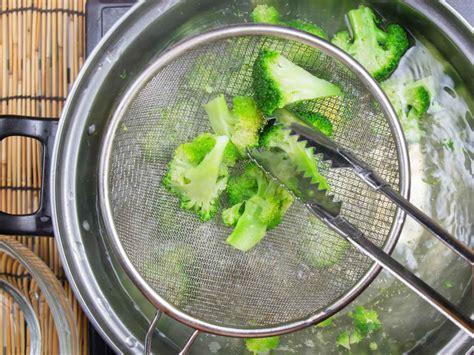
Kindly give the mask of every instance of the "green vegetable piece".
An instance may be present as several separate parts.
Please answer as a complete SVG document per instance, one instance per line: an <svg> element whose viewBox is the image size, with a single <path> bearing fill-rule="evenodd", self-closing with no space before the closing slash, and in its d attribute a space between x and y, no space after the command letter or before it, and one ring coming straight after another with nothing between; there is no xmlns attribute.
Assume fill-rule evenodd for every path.
<svg viewBox="0 0 474 355"><path fill-rule="evenodd" d="M329 326L333 324L334 320L334 318L332 317L330 317L321 322L316 325L316 327L324 328Z"/></svg>
<svg viewBox="0 0 474 355"><path fill-rule="evenodd" d="M336 337L336 344L350 350L350 338L349 333L348 331L344 331Z"/></svg>
<svg viewBox="0 0 474 355"><path fill-rule="evenodd" d="M408 116L412 116L418 119L422 117L428 110L430 105L430 94L427 88L422 84L414 84L406 87L404 94L405 98L407 102L408 110Z"/></svg>
<svg viewBox="0 0 474 355"><path fill-rule="evenodd" d="M261 112L259 111L253 98L245 96L237 96L233 98L233 111L229 110L223 94L219 95L204 106L209 118L212 127L215 133L219 135L227 135L240 151L243 152L245 148L250 148L255 147L258 143L258 137L264 122L264 118Z"/></svg>
<svg viewBox="0 0 474 355"><path fill-rule="evenodd" d="M316 77L302 68L287 59L276 51L268 49L263 49L259 54L254 64L253 71L253 84L257 105L265 115L271 115L274 110L299 101L337 95L341 95L341 90L335 85L322 79Z"/></svg>
<svg viewBox="0 0 474 355"><path fill-rule="evenodd" d="M352 319L354 327L362 336L366 336L380 329L381 327L381 323L378 318L378 314L374 309L368 310L361 306L357 306L354 311L349 313L349 315Z"/></svg>
<svg viewBox="0 0 474 355"><path fill-rule="evenodd" d="M162 181L163 185L171 192L177 195L181 201L181 208L195 212L204 222L210 219L216 214L219 204L219 198L222 191L226 188L229 174L229 167L233 166L238 156L238 152L227 136L216 136L206 133L197 137L191 142L182 144L177 148L173 157L168 166L168 170Z"/></svg>
<svg viewBox="0 0 474 355"><path fill-rule="evenodd" d="M280 337L278 336L273 336L275 337L259 338L253 338L245 339L245 342L247 349L255 354L258 354L268 352L275 349L279 346L280 341Z"/></svg>
<svg viewBox="0 0 474 355"><path fill-rule="evenodd" d="M376 342L370 342L369 347L370 349L374 351L378 349L378 346Z"/></svg>
<svg viewBox="0 0 474 355"><path fill-rule="evenodd" d="M291 171L295 169L300 172L304 173L304 175L311 178L313 182L319 184L320 189L330 190L330 188L326 178L319 173L317 159L312 148L307 148L305 141L298 141L297 135L291 135L289 131L285 129L283 125L274 125L269 127L261 134L260 141L260 145L265 148L271 150L283 151L286 154ZM289 111L285 110L277 110L276 115L280 121L287 122L294 120L298 121L297 117Z"/></svg>
<svg viewBox="0 0 474 355"><path fill-rule="evenodd" d="M351 332L349 341L351 345L352 344L356 344L362 341L364 338L360 332L356 329L355 330Z"/></svg>
<svg viewBox="0 0 474 355"><path fill-rule="evenodd" d="M448 139L443 142L443 146L447 149L452 152L453 150L454 152L454 141L452 139Z"/></svg>
<svg viewBox="0 0 474 355"><path fill-rule="evenodd" d="M273 180L268 178L255 164L248 164L240 175L231 177L229 181L229 185L227 190L229 201L235 205L223 211L222 216L225 225L235 225L234 229L225 242L237 249L245 252L251 249L260 242L265 235L267 230L273 228L280 223L284 215L293 202L293 197Z"/></svg>
<svg viewBox="0 0 474 355"><path fill-rule="evenodd" d="M382 83L382 88L385 92L393 105L398 117L403 120L418 120L427 112L430 106L431 99L432 78L430 77L414 81L410 79L400 85L400 80L388 80Z"/></svg>
<svg viewBox="0 0 474 355"><path fill-rule="evenodd" d="M332 39L332 43L347 52L363 65L367 70L376 80L381 81L387 78L394 70L397 66L402 56L409 47L409 41L405 30L400 26L396 24L389 25L386 32L378 26L379 20L372 9L361 5L359 8L349 11L348 17L353 36L353 39L346 30L336 34Z"/></svg>
<svg viewBox="0 0 474 355"><path fill-rule="evenodd" d="M257 23L261 23L278 24L280 21L280 15L276 8L272 6L264 5L257 5L251 14L252 21Z"/></svg>
<svg viewBox="0 0 474 355"><path fill-rule="evenodd" d="M222 213L222 215L223 223L227 226L234 226L242 215L242 212L244 203L242 202L236 204L230 208L225 209Z"/></svg>
<svg viewBox="0 0 474 355"><path fill-rule="evenodd" d="M424 78L416 81L411 78L403 80L394 77L387 80L382 83L382 88L391 102L400 121L406 138L410 142L418 142L422 134L419 123L420 120L430 108L433 90L433 77Z"/></svg>
<svg viewBox="0 0 474 355"><path fill-rule="evenodd" d="M278 121L282 123L286 126L290 126L293 122L301 124L305 124L310 127L320 130L324 134L329 137L332 136L333 130L333 126L330 120L325 116L319 113L314 112L304 111L300 109L296 110L278 109L273 112Z"/></svg>
<svg viewBox="0 0 474 355"><path fill-rule="evenodd" d="M454 287L454 285L449 281L445 281L443 285L444 285L445 288L449 289Z"/></svg>
<svg viewBox="0 0 474 355"><path fill-rule="evenodd" d="M304 31L324 39L328 39L328 35L323 29L316 25L312 23L299 19L288 21L283 21L281 18L279 13L276 8L266 5L257 5L251 15L253 22L260 23L265 23L289 27Z"/></svg>

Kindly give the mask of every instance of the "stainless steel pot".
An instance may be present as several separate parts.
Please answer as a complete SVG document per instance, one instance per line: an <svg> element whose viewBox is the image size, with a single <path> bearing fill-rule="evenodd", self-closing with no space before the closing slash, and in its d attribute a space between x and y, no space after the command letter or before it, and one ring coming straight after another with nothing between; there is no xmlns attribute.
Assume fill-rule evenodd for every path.
<svg viewBox="0 0 474 355"><path fill-rule="evenodd" d="M249 1L222 0L176 1L140 2L120 21L93 52L81 72L64 109L56 139L51 172L52 215L55 233L63 264L76 295L93 324L115 350L122 352L142 352L145 333L155 311L132 283L112 255L108 254L109 247L98 208L97 187L97 172L100 146L104 131L123 93L137 75L136 68L143 68L150 63L168 46L189 35L220 26L241 22L255 4ZM370 4L386 16L429 39L450 62L465 80L469 90L473 92L472 71L473 44L469 28L443 5L427 1L375 1ZM457 334L457 330L448 322L444 323L433 314L425 314L423 318L433 326L410 323L403 325L415 335L410 343L400 347L404 352L414 348L414 343L424 337L435 337L436 341L423 345L421 350L428 353L449 349L465 349L469 344L469 339ZM346 12L357 5L357 1L301 1L288 1L288 9L295 17L312 18L330 33L340 29L340 21ZM174 353L181 347L192 331L168 318L163 318L158 327L160 331L155 337L154 349L161 354ZM229 352L238 350L241 343L236 340L204 337L192 349L197 353L209 352L218 348L207 346L219 340L219 345ZM454 302L465 302L467 309L472 310L472 300L466 291L455 295ZM364 291L362 299L376 300L379 283ZM469 272L462 268L459 272L459 282L469 282ZM437 273L447 272L454 265L451 259L441 266ZM293 336L303 342L308 333L297 333ZM417 248L421 255L424 251L424 246ZM274 1L283 6L283 1Z"/></svg>

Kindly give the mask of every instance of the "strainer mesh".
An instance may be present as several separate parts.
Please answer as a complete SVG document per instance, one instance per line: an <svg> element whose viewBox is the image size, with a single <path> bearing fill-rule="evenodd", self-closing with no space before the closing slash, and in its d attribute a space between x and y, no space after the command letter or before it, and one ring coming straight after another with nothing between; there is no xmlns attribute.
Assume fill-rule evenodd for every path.
<svg viewBox="0 0 474 355"><path fill-rule="evenodd" d="M304 107L327 115L334 123L334 140L366 161L385 179L396 187L399 183L397 150L387 121L375 100L352 72L335 59L307 45L293 41L259 36L241 37L206 44L185 53L166 67L158 69L133 99L121 118L114 137L109 166L110 203L118 237L131 263L156 293L180 310L195 318L225 327L250 328L266 328L306 318L332 303L353 287L373 263L315 218L298 201L292 206L279 226L269 232L262 242L251 251L243 253L227 245L225 240L232 230L223 226L218 215L212 222L202 223L193 214L180 209L178 199L163 188L161 181L176 147L211 129L202 105L221 93L225 93L227 99L235 95L253 95L251 74L253 61L262 47L273 48L316 75L340 86L344 93L342 97L325 98L305 103ZM342 215L361 229L377 245L382 246L389 236L397 208L383 196L374 192L350 171L330 169L326 173L333 192L343 203Z"/></svg>

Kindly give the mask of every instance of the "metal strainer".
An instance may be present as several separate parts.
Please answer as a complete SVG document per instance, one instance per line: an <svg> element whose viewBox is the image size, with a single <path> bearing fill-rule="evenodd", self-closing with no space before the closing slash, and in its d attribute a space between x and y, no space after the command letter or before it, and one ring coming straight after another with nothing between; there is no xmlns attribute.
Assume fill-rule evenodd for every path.
<svg viewBox="0 0 474 355"><path fill-rule="evenodd" d="M387 181L407 197L409 175L406 147L396 116L382 92L366 72L349 57L321 39L294 30L272 26L248 25L221 29L194 37L168 50L143 72L123 98L112 120L103 145L99 179L101 208L104 220L114 251L127 272L151 303L159 309L150 329L155 325L161 311L196 329L184 350L188 349L199 331L231 336L248 337L277 335L303 328L329 317L359 294L372 280L380 269L370 258L361 253L309 212L301 202L295 202L280 225L269 233L257 247L245 254L228 246L224 241L230 232L217 218L204 224L194 215L180 209L178 199L163 188L161 181L176 147L204 132L212 131L202 105L222 92L229 98L236 95L252 95L252 64L261 49L272 48L319 77L335 83L343 90L343 96L319 99L305 104L307 108L328 116L334 123L334 140L367 162ZM403 213L386 197L373 191L351 171L330 169L322 162L320 168L325 174L337 199L344 201L341 214L364 233L374 243L389 254L397 240L404 218Z"/></svg>

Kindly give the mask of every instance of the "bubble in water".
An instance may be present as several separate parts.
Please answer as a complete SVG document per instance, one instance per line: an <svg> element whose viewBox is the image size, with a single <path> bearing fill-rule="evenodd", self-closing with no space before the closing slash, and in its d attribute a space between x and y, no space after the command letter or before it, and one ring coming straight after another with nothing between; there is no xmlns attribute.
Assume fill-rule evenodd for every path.
<svg viewBox="0 0 474 355"><path fill-rule="evenodd" d="M90 231L90 225L88 221L86 220L84 220L82 224L83 228L87 231Z"/></svg>
<svg viewBox="0 0 474 355"><path fill-rule="evenodd" d="M96 129L96 128L95 124L90 124L92 125L89 125L88 129L88 133L89 135L93 135L95 133Z"/></svg>

